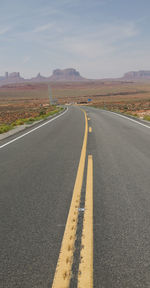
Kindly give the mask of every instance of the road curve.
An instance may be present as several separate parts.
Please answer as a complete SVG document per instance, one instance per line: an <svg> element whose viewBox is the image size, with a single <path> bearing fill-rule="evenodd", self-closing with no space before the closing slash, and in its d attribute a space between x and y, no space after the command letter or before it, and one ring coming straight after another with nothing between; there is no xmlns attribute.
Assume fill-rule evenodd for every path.
<svg viewBox="0 0 150 288"><path fill-rule="evenodd" d="M84 113L77 107L70 107L68 112L58 119L4 147L0 151L0 217L1 221L0 226L0 256L0 287L23 288L33 287L40 288L52 287L53 280L72 197L84 137L85 127ZM102 288L133 288L137 287L144 288L150 287L150 159L150 132L149 125L143 126L131 120L109 112L87 107L83 107L87 114L89 128L86 155L86 161L81 200L84 207L86 190L88 191L89 203L93 203L93 212L89 215L94 218L88 223L93 223L93 238L86 243L92 243L94 251L93 268L93 278L94 284L89 284L89 288L95 287ZM87 160L91 156L93 160L93 174L89 174L94 178L89 182L88 176L89 170ZM79 220L78 224L81 229L77 229L77 239L86 240L82 235L82 226ZM70 288L77 287L78 278L70 282ZM88 214L88 209L85 203L86 212L81 207L81 213ZM85 188L87 183L92 183L93 187L89 184L90 190ZM90 192L93 188L93 199L92 201ZM9 140L5 140L0 145L4 144ZM77 269L73 268L72 275ZM79 261L75 261L80 268Z"/></svg>

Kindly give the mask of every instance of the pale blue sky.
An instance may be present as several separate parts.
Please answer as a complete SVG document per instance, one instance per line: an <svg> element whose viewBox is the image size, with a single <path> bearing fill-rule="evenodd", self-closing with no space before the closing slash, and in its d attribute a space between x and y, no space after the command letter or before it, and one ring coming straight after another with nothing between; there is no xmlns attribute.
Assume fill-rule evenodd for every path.
<svg viewBox="0 0 150 288"><path fill-rule="evenodd" d="M100 78L121 76L124 72L132 70L150 70L150 0L47 0L0 0L0 73L18 71L25 77L30 77L35 75L39 72L46 76L50 75L53 69L73 67L79 70L82 75L88 78Z"/></svg>

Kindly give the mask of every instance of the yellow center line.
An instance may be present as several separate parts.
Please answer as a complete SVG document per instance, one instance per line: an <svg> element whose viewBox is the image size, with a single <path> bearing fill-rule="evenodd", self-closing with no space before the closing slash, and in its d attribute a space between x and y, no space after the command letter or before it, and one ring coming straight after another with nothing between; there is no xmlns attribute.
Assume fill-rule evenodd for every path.
<svg viewBox="0 0 150 288"><path fill-rule="evenodd" d="M93 160L92 155L89 155L88 158L87 178L86 187L85 209L84 215L82 236L81 243L82 251L81 249L80 259L78 279L78 288L92 288L93 286Z"/></svg>
<svg viewBox="0 0 150 288"><path fill-rule="evenodd" d="M89 127L89 133L93 132L92 131L92 127Z"/></svg>
<svg viewBox="0 0 150 288"><path fill-rule="evenodd" d="M73 260L74 246L76 237L76 233L78 217L78 210L80 203L81 191L83 180L84 171L86 155L87 140L88 132L88 123L86 113L83 109L80 109L84 112L85 118L85 131L83 143L77 174L75 183L73 193L71 204L68 216L66 225L62 242L58 260L54 277L53 282L52 288L68 288L70 283L71 273L72 264Z"/></svg>

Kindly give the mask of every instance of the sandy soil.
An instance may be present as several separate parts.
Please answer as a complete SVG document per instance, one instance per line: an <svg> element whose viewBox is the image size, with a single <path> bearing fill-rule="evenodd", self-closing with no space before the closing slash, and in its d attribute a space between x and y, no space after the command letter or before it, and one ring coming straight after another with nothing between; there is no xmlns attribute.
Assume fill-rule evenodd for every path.
<svg viewBox="0 0 150 288"><path fill-rule="evenodd" d="M70 103L86 103L106 109L114 110L118 110L122 112L128 112L132 114L136 114L142 118L145 114L150 116L150 83L115 82L109 81L89 81L91 82L59 83L52 83L50 84L53 97L61 104ZM36 84L30 83L24 83L26 84L9 85L0 87L0 124L5 123L11 123L19 118L25 118L38 116L43 109L49 105L49 92L47 83ZM91 102L87 101L91 98ZM48 109L52 109L51 105Z"/></svg>

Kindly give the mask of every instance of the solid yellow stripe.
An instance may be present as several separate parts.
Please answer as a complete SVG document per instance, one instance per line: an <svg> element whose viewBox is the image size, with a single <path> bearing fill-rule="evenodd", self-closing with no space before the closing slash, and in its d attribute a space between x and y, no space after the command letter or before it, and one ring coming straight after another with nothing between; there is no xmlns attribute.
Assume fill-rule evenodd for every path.
<svg viewBox="0 0 150 288"><path fill-rule="evenodd" d="M89 127L89 133L93 132L92 131L92 127Z"/></svg>
<svg viewBox="0 0 150 288"><path fill-rule="evenodd" d="M87 178L86 189L85 208L84 217L81 246L82 248L80 256L80 261L78 279L78 288L92 288L93 286L93 160L92 155L88 155L88 163Z"/></svg>
<svg viewBox="0 0 150 288"><path fill-rule="evenodd" d="M81 109L84 113L85 117L85 131L83 143L77 174L75 183L73 193L71 204L68 216L64 234L62 242L59 256L55 273L52 288L68 288L69 286L71 275L71 271L73 258L74 248L76 233L78 217L78 210L80 203L81 191L83 179L85 163L86 153L87 141L88 129L88 125L86 113L85 111Z"/></svg>

